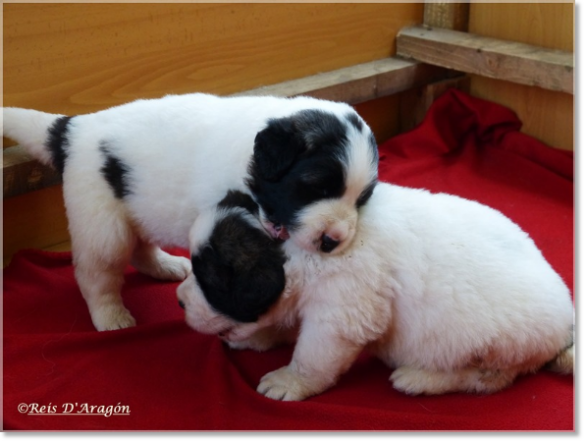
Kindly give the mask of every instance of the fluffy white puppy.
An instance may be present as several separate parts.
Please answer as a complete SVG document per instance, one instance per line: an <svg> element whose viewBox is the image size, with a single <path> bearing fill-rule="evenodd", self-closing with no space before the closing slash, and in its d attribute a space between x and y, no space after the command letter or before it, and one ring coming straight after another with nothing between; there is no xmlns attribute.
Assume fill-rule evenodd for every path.
<svg viewBox="0 0 586 443"><path fill-rule="evenodd" d="M377 176L377 148L371 131L351 107L345 104L308 98L242 97L224 98L203 94L187 94L152 100L140 100L92 114L70 117L17 108L3 108L3 134L23 145L32 156L56 168L63 176L63 188L71 238L76 277L95 326L100 331L134 326L135 320L124 306L120 294L125 266L131 262L140 271L159 279L182 280L191 272L189 260L171 256L161 250L160 246L187 247L189 230L201 211L215 206L231 188L251 194L260 205L260 216L267 231L275 237L290 238L302 248L334 254L342 252L351 241L354 234L359 206L369 198Z"/></svg>
<svg viewBox="0 0 586 443"><path fill-rule="evenodd" d="M233 347L263 350L283 341L297 340L290 364L264 376L258 387L259 392L273 399L300 400L322 392L335 384L338 377L348 369L362 350L367 349L394 369L391 380L395 388L409 394L439 394L456 391L491 393L509 386L518 375L535 371L547 364L553 370L572 374L574 358L573 331L573 307L569 290L526 233L501 213L484 205L458 197L379 183L369 201L361 209L355 236L341 254L310 253L291 241L284 242L286 286L280 298L273 295L274 304L257 311L259 320L243 322L213 306L213 291L200 285L201 273L190 277L178 288L178 297L186 312L186 320L192 327L205 333L217 333ZM208 245L223 214L216 212L205 223L195 224L190 234L195 258ZM240 300L240 309L245 309L250 301ZM250 230L258 229L251 220L248 224Z"/></svg>

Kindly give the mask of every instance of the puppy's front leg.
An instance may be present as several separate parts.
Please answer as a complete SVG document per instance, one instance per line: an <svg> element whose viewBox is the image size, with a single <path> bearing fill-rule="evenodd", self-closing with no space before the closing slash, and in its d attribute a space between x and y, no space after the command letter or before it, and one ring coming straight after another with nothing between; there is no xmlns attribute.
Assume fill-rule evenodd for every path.
<svg viewBox="0 0 586 443"><path fill-rule="evenodd" d="M354 342L343 336L339 330L316 320L304 319L292 360L289 365L267 374L262 379L256 391L272 399L288 401L299 401L313 395L319 394L335 384L339 376L347 371L363 348L363 344Z"/></svg>

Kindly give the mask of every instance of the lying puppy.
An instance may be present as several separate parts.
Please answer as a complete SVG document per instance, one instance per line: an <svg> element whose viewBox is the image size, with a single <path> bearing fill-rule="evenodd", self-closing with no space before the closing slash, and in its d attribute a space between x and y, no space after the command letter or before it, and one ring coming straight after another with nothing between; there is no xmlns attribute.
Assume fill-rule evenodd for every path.
<svg viewBox="0 0 586 443"><path fill-rule="evenodd" d="M282 341L297 340L291 364L263 376L258 388L259 392L273 399L300 400L322 392L335 384L338 377L348 369L362 350L367 349L394 369L391 380L395 388L409 394L439 394L456 391L491 393L509 386L518 375L535 371L549 363L550 369L566 373L573 373L573 307L569 290L525 232L499 212L481 204L458 197L380 183L362 209L354 238L342 254L330 255L309 252L290 240L284 243L286 285L282 296L259 297L263 309L256 309L258 321L241 323L237 315L213 304L213 288L199 283L217 271L211 265L204 275L196 273L178 287L178 298L185 308L187 324L204 333L219 333L232 347L264 350ZM230 242L218 229L226 221L224 209L220 208L191 230L191 245L195 261L210 242ZM262 261L265 256L278 255L274 244L263 241L252 249L258 267L255 271L277 273L283 259ZM230 249L214 248L218 260L245 253L236 241ZM260 225L249 215L241 214L249 234L261 234ZM253 272L240 276L253 285L259 285ZM249 299L238 300L237 310L247 312ZM268 261L272 269L262 269Z"/></svg>
<svg viewBox="0 0 586 443"><path fill-rule="evenodd" d="M200 212L215 206L231 188L251 194L260 205L260 217L264 226L274 237L290 239L301 248L335 254L343 252L352 241L359 208L369 197L377 177L377 147L370 129L349 105L303 97L294 98L256 97L223 98L202 94L188 94L134 102L92 114L69 117L16 108L3 108L3 134L22 144L30 155L56 168L63 176L63 188L71 238L76 277L96 328L102 330L125 328L136 324L120 297L124 269L130 261L139 271L159 279L182 280L192 272L189 260L164 253L159 246L188 247L188 232Z"/></svg>
<svg viewBox="0 0 586 443"><path fill-rule="evenodd" d="M267 313L276 306L285 307L277 302L282 295L288 293L284 268L286 260L281 241L272 238L259 219L259 207L249 195L232 189L215 209L202 213L195 222L190 232L191 256L193 273L177 288L178 303L185 311L186 321L191 327L204 334L217 334L232 346L245 348L250 347L259 351L264 351L282 342L294 342L296 335L296 319L286 327L266 324ZM259 322L261 318L266 327L259 333ZM254 340L247 340L254 332Z"/></svg>

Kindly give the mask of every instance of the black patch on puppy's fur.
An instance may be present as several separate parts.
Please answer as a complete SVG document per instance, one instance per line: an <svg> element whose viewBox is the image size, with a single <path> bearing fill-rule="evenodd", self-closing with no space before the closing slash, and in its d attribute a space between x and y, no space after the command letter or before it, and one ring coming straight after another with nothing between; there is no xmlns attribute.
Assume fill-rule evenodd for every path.
<svg viewBox="0 0 586 443"><path fill-rule="evenodd" d="M272 240L261 227L252 227L240 211L233 211L217 222L207 243L197 254L192 256L192 264L193 272L208 303L215 311L239 322L254 322L276 302L285 288L285 274L283 268L285 257L278 243ZM219 206L225 208L235 207L247 209L252 205L256 205L250 196L237 192L231 191Z"/></svg>
<svg viewBox="0 0 586 443"><path fill-rule="evenodd" d="M360 132L362 132L364 125L357 115L353 113L350 113L346 115L347 120Z"/></svg>
<svg viewBox="0 0 586 443"><path fill-rule="evenodd" d="M53 165L60 174L63 174L64 169L67 156L67 150L69 146L68 136L69 124L73 117L69 116L66 116L56 119L52 126L48 129L49 135L46 142L46 147L50 152Z"/></svg>
<svg viewBox="0 0 586 443"><path fill-rule="evenodd" d="M297 215L305 206L322 199L341 197L346 190L345 171L348 160L346 126L333 114L319 110L303 110L289 117L269 120L266 128L256 135L253 157L249 166L247 184L269 220L274 223L283 224L289 229L294 229L297 224Z"/></svg>
<svg viewBox="0 0 586 443"><path fill-rule="evenodd" d="M250 195L243 193L238 191L230 190L224 198L218 205L219 208L223 208L225 209L238 207L244 209L255 216L258 216L259 212L259 208Z"/></svg>
<svg viewBox="0 0 586 443"><path fill-rule="evenodd" d="M130 167L124 163L121 159L112 154L111 150L107 144L104 142L100 144L100 151L104 154L105 158L104 164L100 170L105 179L111 187L117 199L121 199L130 194L129 179Z"/></svg>

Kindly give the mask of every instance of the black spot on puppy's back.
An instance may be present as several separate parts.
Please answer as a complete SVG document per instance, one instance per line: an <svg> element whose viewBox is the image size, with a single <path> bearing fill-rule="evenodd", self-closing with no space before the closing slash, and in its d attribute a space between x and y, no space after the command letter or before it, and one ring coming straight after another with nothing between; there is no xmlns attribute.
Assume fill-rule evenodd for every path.
<svg viewBox="0 0 586 443"><path fill-rule="evenodd" d="M111 149L107 143L103 142L100 145L100 150L104 156L104 163L100 171L112 189L116 198L121 199L130 194L129 175L131 171L130 167L123 162L120 158L113 154Z"/></svg>
<svg viewBox="0 0 586 443"><path fill-rule="evenodd" d="M347 120L354 126L357 131L362 132L364 125L360 118L356 114L352 113L348 113L346 116Z"/></svg>
<svg viewBox="0 0 586 443"><path fill-rule="evenodd" d="M50 151L53 165L60 174L63 174L64 169L67 156L67 150L69 146L69 128L70 122L73 117L67 116L57 118L48 131L49 134L46 143L46 148Z"/></svg>
<svg viewBox="0 0 586 443"><path fill-rule="evenodd" d="M208 243L197 255L192 256L193 272L209 305L216 311L239 322L256 322L259 316L267 312L272 305L277 301L285 286L285 275L283 267L286 259L279 246L260 229L251 226L240 213L231 213L216 224Z"/></svg>

